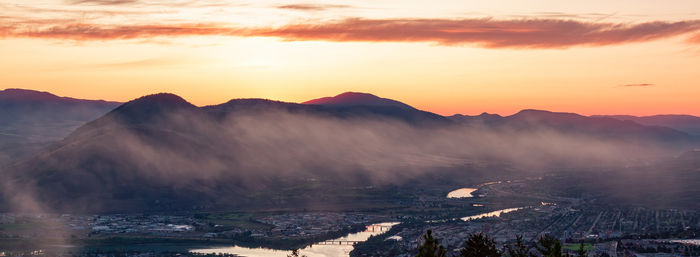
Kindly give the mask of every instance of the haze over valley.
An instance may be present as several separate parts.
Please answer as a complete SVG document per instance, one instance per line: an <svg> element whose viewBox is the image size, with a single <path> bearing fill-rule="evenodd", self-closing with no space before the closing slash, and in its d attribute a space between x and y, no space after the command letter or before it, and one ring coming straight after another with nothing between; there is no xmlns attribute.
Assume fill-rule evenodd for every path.
<svg viewBox="0 0 700 257"><path fill-rule="evenodd" d="M575 1L355 0L300 1L245 0L0 0L0 257L610 257L700 257L700 0Z"/></svg>
<svg viewBox="0 0 700 257"><path fill-rule="evenodd" d="M20 161L8 166L6 172L12 179L6 181L15 187L27 189L25 193L42 201L27 206L26 198L14 190L10 195L21 198L16 208L26 212L36 208L60 211L108 211L188 209L214 209L233 206L266 205L259 199L249 198L252 192L270 197L280 188L317 183L323 185L319 190L326 190L338 180L347 188L359 186L404 186L416 183L434 183L441 186L448 180L455 185L508 176L518 177L541 176L550 172L566 172L580 175L606 169L621 176L642 178L641 173L659 173L653 165L692 155L698 144L697 136L668 127L642 125L628 120L535 110L524 110L507 117L484 114L477 116L443 116L419 110L399 102L362 93L349 93L299 104L259 99L235 99L220 105L197 107L176 95L163 93L143 97L130 101L79 127L62 139ZM315 197L304 199L307 189L289 198L290 206L315 205ZM321 203L348 200L331 194ZM56 117L48 112L45 117ZM430 177L437 181L424 181Z"/></svg>

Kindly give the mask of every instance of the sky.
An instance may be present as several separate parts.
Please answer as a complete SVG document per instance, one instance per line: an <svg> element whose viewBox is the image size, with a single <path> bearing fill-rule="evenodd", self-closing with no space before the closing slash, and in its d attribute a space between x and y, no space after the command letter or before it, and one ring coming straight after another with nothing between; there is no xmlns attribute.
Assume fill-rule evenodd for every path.
<svg viewBox="0 0 700 257"><path fill-rule="evenodd" d="M700 114L700 0L573 1L551 0L530 1L512 0L495 1L445 0L441 1L383 0L332 1L118 0L0 0L0 88L27 88L78 98L126 101L148 94L163 92L175 93L199 106L222 103L234 98L261 98L299 102L349 91L364 92L401 101L421 109L445 115L491 113L508 115L523 109L540 109L586 114L624 114L641 115L664 114Z"/></svg>

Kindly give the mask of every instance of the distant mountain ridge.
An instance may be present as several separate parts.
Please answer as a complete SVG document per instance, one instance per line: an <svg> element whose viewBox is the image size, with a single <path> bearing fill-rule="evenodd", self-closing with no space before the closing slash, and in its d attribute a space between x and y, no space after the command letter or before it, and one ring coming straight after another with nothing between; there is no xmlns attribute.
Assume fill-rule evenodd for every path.
<svg viewBox="0 0 700 257"><path fill-rule="evenodd" d="M662 115L644 116L620 115L596 115L595 117L607 117L616 119L633 121L642 125L667 127L682 131L693 135L700 136L700 117L689 115Z"/></svg>
<svg viewBox="0 0 700 257"><path fill-rule="evenodd" d="M25 123L30 124L34 122L45 121L89 121L103 114L121 104L118 102L112 102L101 100L86 100L67 97L60 97L50 93L31 90L19 89L6 89L0 91L0 126L8 126L17 123ZM18 129L18 133L23 132Z"/></svg>
<svg viewBox="0 0 700 257"><path fill-rule="evenodd" d="M0 166L23 158L37 151L41 148L52 142L62 139L80 126L103 115L121 103L98 100L86 100L67 97L60 97L50 93L23 89L6 89L0 91Z"/></svg>
<svg viewBox="0 0 700 257"><path fill-rule="evenodd" d="M633 121L628 120L624 120L603 116L593 116L589 117L573 113L555 112L530 109L526 109L509 116L503 116L485 113L476 116L454 115L449 117L450 119L467 124L483 124L496 127L508 126L514 128L525 129L544 126L554 129L613 138L626 138L632 140L644 139L657 140L674 144L680 143L697 144L699 138L688 133L674 129L670 127L651 125L643 125Z"/></svg>
<svg viewBox="0 0 700 257"><path fill-rule="evenodd" d="M95 100L91 100L81 99L69 97L61 97L56 95L49 92L32 90L16 88L7 88L9 89L0 90L0 100L4 104L11 102L21 103L24 102L63 102L100 103L106 103L121 104L115 101Z"/></svg>

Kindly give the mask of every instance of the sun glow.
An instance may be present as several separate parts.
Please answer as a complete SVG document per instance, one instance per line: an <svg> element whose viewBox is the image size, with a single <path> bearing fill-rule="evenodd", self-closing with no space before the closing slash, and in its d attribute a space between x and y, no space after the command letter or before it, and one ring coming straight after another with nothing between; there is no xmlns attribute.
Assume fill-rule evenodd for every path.
<svg viewBox="0 0 700 257"><path fill-rule="evenodd" d="M504 3L476 3L460 1L447 1L437 6L421 1L335 1L331 3L299 3L283 5L277 2L234 3L226 1L173 5L163 1L116 5L88 1L84 4L69 4L64 1L26 1L20 4L0 0L1 21L10 27L0 27L0 55L0 82L4 88L17 87L50 91L62 95L123 101L154 92L175 92L199 105L217 104L233 98L260 97L296 102L346 91L363 91L400 100L420 108L442 114L492 112L508 115L526 107L591 114L634 114L679 113L700 114L697 98L700 93L699 80L700 48L687 39L697 34L697 15L683 11L700 8L697 1L677 1L673 4L660 4L654 1L641 1L633 5L602 2L598 5L549 1L525 4L515 0ZM576 36L560 36L568 30L560 24L593 31L618 29L619 35L600 34L605 40L570 44L567 40ZM533 45L489 48L488 44L523 42L509 38L545 30L549 34L535 37ZM665 22L654 26L641 24L650 21ZM646 31L663 25L669 28L659 31ZM403 25L388 31L382 29L396 24ZM619 30L626 26L640 26L632 30ZM629 42L623 39L645 32ZM445 44L446 40L464 40L454 44ZM400 31L409 25L416 31ZM647 84L644 88L624 85Z"/></svg>

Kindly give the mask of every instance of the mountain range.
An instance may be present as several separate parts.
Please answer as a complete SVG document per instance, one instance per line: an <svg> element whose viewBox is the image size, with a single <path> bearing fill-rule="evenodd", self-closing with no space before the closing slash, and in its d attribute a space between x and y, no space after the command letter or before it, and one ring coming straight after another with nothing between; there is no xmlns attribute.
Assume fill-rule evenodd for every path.
<svg viewBox="0 0 700 257"><path fill-rule="evenodd" d="M664 115L642 116L620 115L601 115L593 117L608 117L620 120L626 120L649 126L659 126L673 128L696 136L700 136L700 117L689 115Z"/></svg>
<svg viewBox="0 0 700 257"><path fill-rule="evenodd" d="M596 135L601 137L618 139L622 138L630 140L652 140L661 143L667 143L673 145L682 144L685 142L692 142L696 140L696 136L678 129L677 128L678 123L658 123L651 125L644 125L631 120L605 116L593 116L589 117L573 113L554 112L528 109L519 112L510 116L503 116L492 114L483 114L476 116L455 115L450 117L452 120L469 124L481 124L492 127L510 126L520 129L529 129L535 127L545 127L565 131L589 135ZM700 118L697 123L700 125ZM658 125L664 124L668 126Z"/></svg>
<svg viewBox="0 0 700 257"><path fill-rule="evenodd" d="M70 212L86 212L229 208L255 205L310 204L309 199L334 203L349 199L339 192L360 186L401 186L413 183L456 184L502 173L535 174L554 169L566 168L621 167L656 159L672 158L698 147L697 137L670 127L650 126L610 117L588 117L570 113L526 110L510 116L484 114L476 116L458 115L447 117L419 110L403 103L362 93L349 93L313 100L300 104L258 99L235 99L219 105L198 107L176 95L164 93L146 96L121 104L60 98L42 93L35 97L31 94L27 101L58 101L53 106L82 106L71 115L59 116L59 107L42 109L38 117L53 116L50 121L78 121L94 119L77 128L63 139L46 146L4 170L5 208L17 208L30 211L38 206L51 210ZM275 195L280 202L260 201ZM17 113L29 111L17 107ZM284 193L302 188L302 192ZM48 139L61 137L58 133Z"/></svg>

